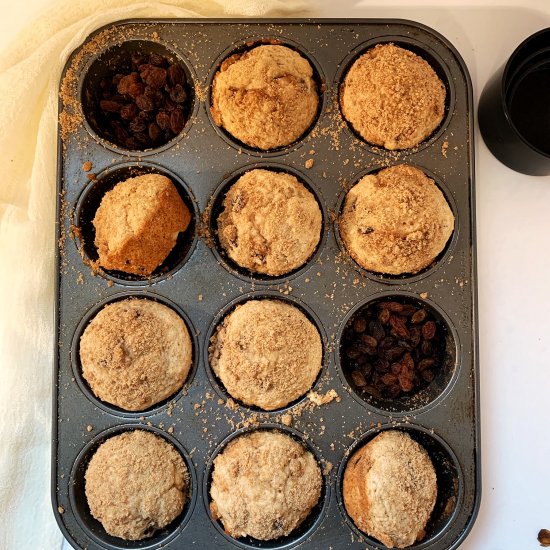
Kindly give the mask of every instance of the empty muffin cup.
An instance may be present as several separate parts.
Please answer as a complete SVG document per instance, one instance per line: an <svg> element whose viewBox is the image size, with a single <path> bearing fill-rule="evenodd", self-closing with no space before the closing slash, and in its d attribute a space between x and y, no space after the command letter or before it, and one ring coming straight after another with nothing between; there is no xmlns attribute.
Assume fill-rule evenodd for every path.
<svg viewBox="0 0 550 550"><path fill-rule="evenodd" d="M194 110L195 100L193 77L188 64L182 57L160 42L135 39L111 47L97 56L90 65L81 82L81 101L86 124L92 135L98 136L109 148L142 154L146 151L156 151L172 146L189 124Z"/></svg>
<svg viewBox="0 0 550 550"><path fill-rule="evenodd" d="M192 253L196 243L196 222L198 215L196 202L189 188L178 176L164 168L150 163L141 163L137 165L130 163L124 163L107 169L97 175L97 179L87 185L79 198L75 212L75 221L83 257L93 270L120 284L129 285L145 285L164 279L182 266ZM155 218L144 226L144 231L149 232L153 229L159 232L159 237L163 243L163 251L173 243L173 247L162 262L150 275L143 275L118 269L106 269L100 266L100 260L94 224L94 220L105 195L119 184L133 178L151 174L158 174L171 181L176 192L188 215L188 224L184 231L180 231L175 239L171 228L169 235ZM145 240L135 240L136 246L126 260L134 262L134 257L140 247L153 250L157 254L159 250L150 239ZM118 265L124 267L125 248L121 245L121 249L117 256ZM136 204L136 215L146 215L147 211ZM104 216L112 224L113 216ZM132 205L132 194L127 199ZM107 232L109 238L114 234ZM144 195L144 201L149 198Z"/></svg>
<svg viewBox="0 0 550 550"><path fill-rule="evenodd" d="M456 331L445 313L436 305L407 292L396 292L382 294L353 308L345 319L340 333L337 360L341 373L351 389L352 394L363 404L398 415L429 407L437 400L443 399L458 371L457 359L459 355Z"/></svg>

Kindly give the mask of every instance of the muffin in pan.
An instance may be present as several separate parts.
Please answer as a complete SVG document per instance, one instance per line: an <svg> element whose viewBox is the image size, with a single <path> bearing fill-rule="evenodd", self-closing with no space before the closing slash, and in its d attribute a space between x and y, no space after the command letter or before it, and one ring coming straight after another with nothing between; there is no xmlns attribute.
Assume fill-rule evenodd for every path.
<svg viewBox="0 0 550 550"><path fill-rule="evenodd" d="M321 495L322 481L321 471L313 454L288 435L275 431L261 430L240 436L231 441L215 459L210 490L211 499L210 507L213 518L221 521L226 532L234 538L250 536L259 540L273 540L290 534L298 528L317 504Z"/></svg>
<svg viewBox="0 0 550 550"><path fill-rule="evenodd" d="M446 91L444 85L434 70L425 59L406 49L389 43L376 45L358 58L347 72L340 90L340 102L343 115L357 133L370 144L382 146L388 150L412 148L432 134L442 121L444 116Z"/></svg>
<svg viewBox="0 0 550 550"><path fill-rule="evenodd" d="M81 336L79 350L82 374L94 394L101 400L129 411L142 411L162 401L175 393L183 386L191 368L193 352L191 339L186 324L177 313L167 306L152 300L135 298L114 302L101 309L88 325Z"/></svg>
<svg viewBox="0 0 550 550"><path fill-rule="evenodd" d="M156 530L164 528L180 515L188 499L189 487L189 474L186 464L175 448L160 437L144 430L136 430L111 437L99 446L89 462L85 475L85 493L91 514L99 521L110 535L127 540L141 540L152 536Z"/></svg>
<svg viewBox="0 0 550 550"><path fill-rule="evenodd" d="M322 225L322 216L320 208L313 194L293 175L262 169L254 169L241 176L230 188L223 201L223 210L217 221L219 242L228 255L236 264L252 272L274 276L286 274L302 266L313 254L320 240Z"/></svg>
<svg viewBox="0 0 550 550"><path fill-rule="evenodd" d="M376 538L389 548L404 548L422 540L425 535L425 529L437 499L437 480L435 470L430 458L425 449L405 433L395 430L388 430L381 433L354 453L346 466L343 481L343 497L346 510L359 529L370 536Z"/></svg>
<svg viewBox="0 0 550 550"><path fill-rule="evenodd" d="M454 216L443 194L434 181L418 168L402 164L384 169L375 174L365 176L347 193L339 223L339 228L343 243L354 260L366 270L389 275L414 274L430 265L444 249L454 229Z"/></svg>
<svg viewBox="0 0 550 550"><path fill-rule="evenodd" d="M313 77L313 70L308 60L289 47L278 45L261 45L244 52L235 54L224 60L214 78L212 88L211 113L216 125L222 127L234 137L246 145L263 150L278 148L291 144L300 138L312 124L316 116L319 103L319 97L317 87Z"/></svg>
<svg viewBox="0 0 550 550"><path fill-rule="evenodd" d="M95 231L95 244L99 255L98 264L106 269L116 270L126 273L145 276L151 275L165 260L175 245L179 234L187 229L191 220L191 214L171 180L163 175L151 173L128 179L119 183L105 194L93 220Z"/></svg>
<svg viewBox="0 0 550 550"><path fill-rule="evenodd" d="M248 301L235 307L220 323L211 339L209 353L211 367L230 395L245 404L258 407L265 410L273 410L284 407L304 395L313 385L322 367L322 343L318 330L300 309L284 301L268 299Z"/></svg>

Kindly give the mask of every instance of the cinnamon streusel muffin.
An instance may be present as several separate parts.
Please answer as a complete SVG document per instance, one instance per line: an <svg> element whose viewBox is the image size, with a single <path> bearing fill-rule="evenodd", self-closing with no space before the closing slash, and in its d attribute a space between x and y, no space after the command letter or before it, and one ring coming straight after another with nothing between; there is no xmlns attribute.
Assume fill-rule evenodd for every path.
<svg viewBox="0 0 550 550"><path fill-rule="evenodd" d="M224 209L218 218L218 233L221 244L230 258L240 266L254 272L275 276L288 273L301 266L308 260L315 250L320 238L322 223L321 211L315 197L291 174L275 172L271 170L254 169L241 176L231 187L224 199L223 204Z"/></svg>
<svg viewBox="0 0 550 550"><path fill-rule="evenodd" d="M105 194L93 220L95 231L95 242L99 257L98 264L105 268L140 275L150 275L166 258L175 245L179 233L186 231L191 219L191 214L170 179L160 174L147 174L122 181Z"/></svg>
<svg viewBox="0 0 550 550"><path fill-rule="evenodd" d="M91 514L99 521L110 535L127 540L141 540L152 536L156 530L164 528L180 515L188 498L189 488L189 474L186 465L181 456L173 446L157 435L144 430L135 430L112 437L100 445L88 464L85 476L85 492Z"/></svg>
<svg viewBox="0 0 550 550"><path fill-rule="evenodd" d="M106 305L90 322L81 336L79 351L83 376L96 396L101 400L129 411L142 411L172 395L182 387L189 373L192 363L192 343L186 324L176 312L161 303L146 299L127 299Z"/></svg>
<svg viewBox="0 0 550 550"><path fill-rule="evenodd" d="M440 124L444 115L446 91L442 82L428 62L411 51L389 43L376 45L356 60L346 75L340 91L340 102L343 114L355 130L369 143L382 146L389 150L409 148L413 147L428 137Z"/></svg>
<svg viewBox="0 0 550 550"><path fill-rule="evenodd" d="M319 466L314 456L299 443L289 436L276 431L259 430L239 437L231 441L215 459L210 491L211 499L210 507L213 517L221 521L226 532L234 538L250 536L260 540L273 540L290 534L305 520L319 500L321 494L322 478Z"/></svg>
<svg viewBox="0 0 550 550"><path fill-rule="evenodd" d="M425 535L425 529L435 504L437 496L437 483L436 474L430 458L425 449L406 434L396 430L388 430L381 433L353 454L346 467L343 482L343 497L346 510L358 528L367 534L377 539L390 548L404 548L422 540Z"/></svg>
<svg viewBox="0 0 550 550"><path fill-rule="evenodd" d="M232 55L223 62L213 81L211 113L216 124L222 127L240 141L250 146L265 150L285 146L299 139L312 124L316 115L319 102L318 92L313 76L313 70L308 60L295 51L285 46L277 45L261 45L242 53Z"/></svg>
<svg viewBox="0 0 550 550"><path fill-rule="evenodd" d="M231 396L247 405L253 405L266 410L274 410L285 406L302 396L312 387L322 366L322 344L318 329L297 307L279 300L263 299L248 301L239 305L220 323L211 339L209 354L211 367Z"/></svg>
<svg viewBox="0 0 550 550"><path fill-rule="evenodd" d="M396 275L409 273L413 274L430 265L444 248L453 231L454 225L454 216L443 194L432 179L428 178L421 170L409 165L397 165L363 177L347 194L339 223L341 237L348 251L355 261L365 269L379 273Z"/></svg>

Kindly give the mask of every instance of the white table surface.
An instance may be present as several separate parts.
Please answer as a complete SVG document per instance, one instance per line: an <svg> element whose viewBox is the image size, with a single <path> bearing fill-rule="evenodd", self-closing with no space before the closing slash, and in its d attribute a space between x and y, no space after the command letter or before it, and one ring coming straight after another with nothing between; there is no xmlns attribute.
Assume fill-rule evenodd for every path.
<svg viewBox="0 0 550 550"><path fill-rule="evenodd" d="M550 177L529 177L518 174L501 165L487 150L476 125L476 174L480 347L482 443L482 477L483 495L479 515L471 533L460 548L466 550L524 550L540 548L535 538L540 528L550 528L550 302ZM388 17L416 20L434 28L450 40L465 59L473 81L475 104L487 79L506 59L518 43L531 33L550 25L550 1L541 0L477 1L473 0L395 1L312 0L320 17ZM11 41L19 28L34 18L51 0L0 0L3 17L0 23L0 49Z"/></svg>

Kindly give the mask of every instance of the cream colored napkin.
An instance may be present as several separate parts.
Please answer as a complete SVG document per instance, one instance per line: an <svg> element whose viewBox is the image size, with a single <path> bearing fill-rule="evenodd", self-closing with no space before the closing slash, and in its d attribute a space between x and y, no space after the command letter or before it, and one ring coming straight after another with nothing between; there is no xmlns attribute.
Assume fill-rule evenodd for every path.
<svg viewBox="0 0 550 550"><path fill-rule="evenodd" d="M53 351L54 273L58 87L62 69L70 53L94 30L111 21L142 17L307 16L302 0L217 1L213 0L166 0L162 2L137 2L130 0L65 0L56 3L16 39L12 48L0 57L0 153L2 157L2 176L0 190L0 549L8 550L61 548L61 534L56 525L50 503L50 458Z"/></svg>

